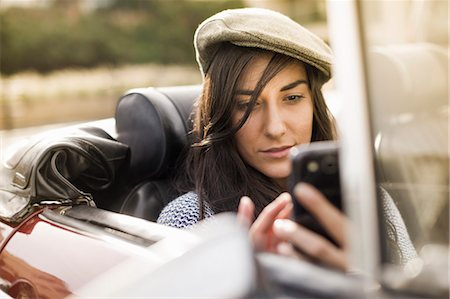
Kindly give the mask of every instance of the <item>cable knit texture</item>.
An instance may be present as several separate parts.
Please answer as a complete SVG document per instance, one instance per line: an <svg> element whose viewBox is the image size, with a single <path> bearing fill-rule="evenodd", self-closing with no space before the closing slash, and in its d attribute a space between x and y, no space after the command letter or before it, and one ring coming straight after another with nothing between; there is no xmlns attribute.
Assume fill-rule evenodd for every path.
<svg viewBox="0 0 450 299"><path fill-rule="evenodd" d="M391 248L392 259L401 265L418 256L413 246L401 215L389 194L382 188L380 188L382 197L382 206L386 221L389 222L387 236L392 242L388 243L394 248ZM197 194L194 192L189 192L175 199L166 206L161 213L157 221L158 223L178 228L188 228L199 221L199 203ZM213 211L205 202L205 219L214 215Z"/></svg>
<svg viewBox="0 0 450 299"><path fill-rule="evenodd" d="M157 219L157 223L163 224L169 226L179 228L186 228L198 222L200 217L200 211L198 197L195 192L189 192L177 198L169 203L162 211ZM210 207L205 202L205 218L211 217L214 213Z"/></svg>
<svg viewBox="0 0 450 299"><path fill-rule="evenodd" d="M382 200L382 207L386 223L387 231L387 237L391 240L391 244L396 244L397 248L392 248L391 253L391 259L396 262L400 264L405 264L409 261L417 257L417 253L412 243L406 227L399 211L392 198L387 191L383 188L379 188Z"/></svg>

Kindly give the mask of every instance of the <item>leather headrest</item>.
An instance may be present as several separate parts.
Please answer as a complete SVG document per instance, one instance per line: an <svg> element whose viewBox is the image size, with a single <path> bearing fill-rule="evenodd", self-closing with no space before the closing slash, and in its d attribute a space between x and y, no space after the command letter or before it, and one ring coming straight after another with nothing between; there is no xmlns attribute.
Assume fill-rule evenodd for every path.
<svg viewBox="0 0 450 299"><path fill-rule="evenodd" d="M139 88L130 90L121 97L116 108L116 120L117 140L128 145L131 152L129 170L130 180L159 179L167 176L187 142L187 134L191 127L189 119L192 111L194 102L201 92L201 85L192 85L190 86L183 86L160 88Z"/></svg>

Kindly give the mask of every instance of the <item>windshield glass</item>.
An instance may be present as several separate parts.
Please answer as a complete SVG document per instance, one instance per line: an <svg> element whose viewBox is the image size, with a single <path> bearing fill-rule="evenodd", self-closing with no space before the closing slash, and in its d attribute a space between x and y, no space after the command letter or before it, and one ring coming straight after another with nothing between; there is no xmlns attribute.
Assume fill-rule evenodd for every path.
<svg viewBox="0 0 450 299"><path fill-rule="evenodd" d="M375 156L378 182L392 197L404 220L415 249L425 263L432 258L442 257L442 264L447 261L449 238L449 161L448 58L448 1L360 1L362 31L366 45L366 52L368 88L373 141L375 145ZM385 237L389 232L387 226L381 228L381 232ZM384 252L384 262L397 262L388 259L388 255Z"/></svg>

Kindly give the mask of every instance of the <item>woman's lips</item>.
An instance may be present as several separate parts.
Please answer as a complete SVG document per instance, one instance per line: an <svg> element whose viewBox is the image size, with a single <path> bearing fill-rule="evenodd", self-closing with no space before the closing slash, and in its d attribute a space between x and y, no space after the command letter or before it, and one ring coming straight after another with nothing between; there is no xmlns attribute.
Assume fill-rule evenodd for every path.
<svg viewBox="0 0 450 299"><path fill-rule="evenodd" d="M272 148L265 150L261 151L263 155L264 155L271 158L283 158L289 155L289 152L292 147L293 146L283 146L285 147Z"/></svg>

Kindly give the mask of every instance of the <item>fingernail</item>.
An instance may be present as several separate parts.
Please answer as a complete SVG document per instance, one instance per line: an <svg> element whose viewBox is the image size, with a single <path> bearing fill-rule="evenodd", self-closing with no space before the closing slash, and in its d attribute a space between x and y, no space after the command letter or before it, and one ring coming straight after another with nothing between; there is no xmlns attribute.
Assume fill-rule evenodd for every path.
<svg viewBox="0 0 450 299"><path fill-rule="evenodd" d="M285 192L281 194L282 198L281 196L281 201L286 202L291 201L291 197L289 193Z"/></svg>
<svg viewBox="0 0 450 299"><path fill-rule="evenodd" d="M243 196L242 198L241 196L240 205L241 205L245 203L249 203L251 201L249 197L247 196Z"/></svg>
<svg viewBox="0 0 450 299"><path fill-rule="evenodd" d="M299 183L294 187L294 191L297 196L303 198L301 199L305 198L307 199L312 197L314 193L314 191L311 187L311 186L305 183Z"/></svg>
<svg viewBox="0 0 450 299"><path fill-rule="evenodd" d="M287 234L292 233L295 229L295 227L293 226L291 221L284 219L276 219L274 223L273 228L275 232L276 233Z"/></svg>

